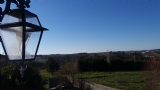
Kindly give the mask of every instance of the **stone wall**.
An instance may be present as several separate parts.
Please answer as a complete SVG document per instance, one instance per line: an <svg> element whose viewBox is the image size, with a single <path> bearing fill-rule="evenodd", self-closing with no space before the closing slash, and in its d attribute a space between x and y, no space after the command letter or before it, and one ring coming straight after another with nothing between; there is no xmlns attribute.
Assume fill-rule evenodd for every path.
<svg viewBox="0 0 160 90"><path fill-rule="evenodd" d="M117 89L105 86L98 84L90 82L86 82L85 85L87 89L92 90L119 90Z"/></svg>
<svg viewBox="0 0 160 90"><path fill-rule="evenodd" d="M86 81L82 79L74 79L74 85L76 87L81 88L81 90L119 90L117 89L105 86L91 82ZM70 77L66 77L70 80L68 81L73 81L73 79Z"/></svg>

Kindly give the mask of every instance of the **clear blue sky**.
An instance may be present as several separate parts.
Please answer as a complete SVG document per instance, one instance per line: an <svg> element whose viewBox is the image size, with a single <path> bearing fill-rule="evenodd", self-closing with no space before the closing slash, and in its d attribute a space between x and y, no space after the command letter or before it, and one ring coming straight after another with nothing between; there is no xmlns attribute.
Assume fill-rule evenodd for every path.
<svg viewBox="0 0 160 90"><path fill-rule="evenodd" d="M117 51L135 50L154 49L160 49L160 0L31 0L31 6L28 10L38 15L41 22L42 26L47 28L50 30L43 34L42 40L39 49L38 54L64 54L77 53L86 52L90 53L94 52Z"/></svg>

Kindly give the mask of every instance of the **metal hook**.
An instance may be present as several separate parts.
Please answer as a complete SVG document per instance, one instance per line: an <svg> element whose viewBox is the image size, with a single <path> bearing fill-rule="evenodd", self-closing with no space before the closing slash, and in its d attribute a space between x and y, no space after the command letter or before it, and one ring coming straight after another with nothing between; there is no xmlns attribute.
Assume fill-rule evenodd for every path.
<svg viewBox="0 0 160 90"><path fill-rule="evenodd" d="M24 68L24 63L21 63L21 66L19 70L20 70L21 77L23 78L24 74L24 72L27 68L27 64Z"/></svg>

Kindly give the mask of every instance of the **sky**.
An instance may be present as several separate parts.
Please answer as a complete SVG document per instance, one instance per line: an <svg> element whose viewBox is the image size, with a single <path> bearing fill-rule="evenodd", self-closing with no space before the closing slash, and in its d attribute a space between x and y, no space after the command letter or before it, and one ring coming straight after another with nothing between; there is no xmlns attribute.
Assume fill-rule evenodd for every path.
<svg viewBox="0 0 160 90"><path fill-rule="evenodd" d="M31 0L30 6L32 7L26 9L33 13L37 14L43 27L50 29L44 32L42 38L38 52L38 54L64 54L81 53L85 52L90 53L102 52L111 51L122 51L135 50L139 50L160 49L160 0ZM12 4L12 10L16 6ZM0 5L0 7L4 8L4 5Z"/></svg>

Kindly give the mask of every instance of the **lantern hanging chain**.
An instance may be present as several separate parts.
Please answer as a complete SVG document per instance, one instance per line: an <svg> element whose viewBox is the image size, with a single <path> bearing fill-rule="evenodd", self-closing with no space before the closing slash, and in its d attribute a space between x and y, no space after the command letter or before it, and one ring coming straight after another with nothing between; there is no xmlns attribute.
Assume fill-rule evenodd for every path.
<svg viewBox="0 0 160 90"><path fill-rule="evenodd" d="M1 6L0 9L0 22L1 22L5 14L6 14L12 10L10 8L11 4L11 3L16 4L17 7L20 8L27 8L25 7L29 8L30 7L29 3L32 1L28 0L6 0L6 5L4 10L2 10ZM0 4L4 4L5 0L0 0Z"/></svg>

